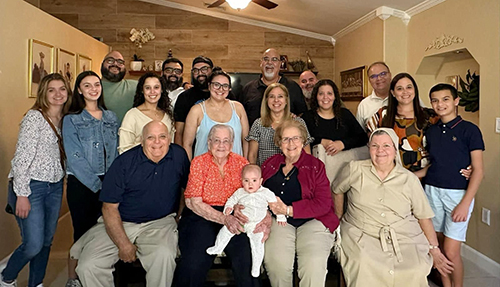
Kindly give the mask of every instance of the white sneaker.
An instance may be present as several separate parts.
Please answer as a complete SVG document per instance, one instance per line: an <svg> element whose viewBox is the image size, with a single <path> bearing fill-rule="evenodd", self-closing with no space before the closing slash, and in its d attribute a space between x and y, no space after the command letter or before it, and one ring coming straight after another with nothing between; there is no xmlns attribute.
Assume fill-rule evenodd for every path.
<svg viewBox="0 0 500 287"><path fill-rule="evenodd" d="M40 284L35 287L43 287L43 283Z"/></svg>
<svg viewBox="0 0 500 287"><path fill-rule="evenodd" d="M17 285L17 280L14 280L14 281L10 283L4 282L2 276L0 276L0 287L16 287Z"/></svg>
<svg viewBox="0 0 500 287"><path fill-rule="evenodd" d="M68 279L67 283L66 283L65 287L82 287L82 285L79 279Z"/></svg>

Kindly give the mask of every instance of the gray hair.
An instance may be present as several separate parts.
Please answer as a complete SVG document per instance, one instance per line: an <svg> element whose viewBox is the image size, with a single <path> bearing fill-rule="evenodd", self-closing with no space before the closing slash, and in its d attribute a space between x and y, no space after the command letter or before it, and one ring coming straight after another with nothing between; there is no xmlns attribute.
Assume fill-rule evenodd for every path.
<svg viewBox="0 0 500 287"><path fill-rule="evenodd" d="M215 124L210 130L207 139L207 141L210 141L212 138L214 133L218 130L225 129L229 131L231 142L234 142L234 130L231 126L224 124Z"/></svg>

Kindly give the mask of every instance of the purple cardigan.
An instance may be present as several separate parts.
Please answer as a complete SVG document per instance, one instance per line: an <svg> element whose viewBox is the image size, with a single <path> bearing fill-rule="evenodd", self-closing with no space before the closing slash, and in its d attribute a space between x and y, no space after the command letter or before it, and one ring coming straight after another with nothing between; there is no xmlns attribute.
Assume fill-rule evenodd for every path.
<svg viewBox="0 0 500 287"><path fill-rule="evenodd" d="M298 160L294 165L298 170L297 178L301 186L302 194L302 200L292 202L294 218L314 218L320 221L332 232L336 229L339 224L338 218L335 214L330 188L329 180L326 175L324 164L318 159L308 154L303 150ZM281 165L285 163L285 156L281 154L276 154L265 161L262 165L262 174L264 182L277 173Z"/></svg>

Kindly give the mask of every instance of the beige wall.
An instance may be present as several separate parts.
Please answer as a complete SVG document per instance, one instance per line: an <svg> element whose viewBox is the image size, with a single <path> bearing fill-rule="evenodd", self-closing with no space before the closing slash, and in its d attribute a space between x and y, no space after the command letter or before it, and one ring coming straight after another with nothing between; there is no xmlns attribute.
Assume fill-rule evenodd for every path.
<svg viewBox="0 0 500 287"><path fill-rule="evenodd" d="M376 61L384 61L384 22L378 18L376 18L348 34L336 40L335 51L335 81L338 85L340 82L340 72L362 66L367 66ZM355 114L359 101L346 101L345 104L348 109ZM373 91L369 83L367 83L368 89L367 93L368 95Z"/></svg>
<svg viewBox="0 0 500 287"><path fill-rule="evenodd" d="M94 59L92 70L99 71L100 61L108 51L108 46L93 39L85 34L23 1L15 0L2 0L2 7L0 11L0 36L0 50L3 55L0 59L0 99L2 103L0 107L0 130L2 134L0 138L0 206L2 210L6 203L6 181L15 147L19 124L24 114L34 104L34 99L28 98L28 39L33 38L73 52L86 55ZM0 215L0 260L14 250L20 242L19 231L14 219L1 210Z"/></svg>
<svg viewBox="0 0 500 287"><path fill-rule="evenodd" d="M259 66L262 53L267 47L277 47L282 54L287 55L289 60L301 59L306 60L305 52L307 49L319 71L319 77L326 78L333 78L333 62L334 52L333 45L329 42L281 32L180 10L138 1L126 0L105 1L99 0L89 0L85 1L69 0L56 1L48 0L31 1L43 10L57 17L90 35L103 37L105 43L122 53L128 62L135 52L144 57L146 66L152 65L155 60L165 60L169 49L172 49L174 57L179 58L185 65L185 71L190 71L193 58L199 55L209 56L215 64L230 72L260 72ZM129 39L131 28L148 28L155 34L156 39L144 45L142 49L137 49ZM184 72L184 79L189 81L189 72Z"/></svg>
<svg viewBox="0 0 500 287"><path fill-rule="evenodd" d="M467 237L467 244L496 261L500 263L500 250L497 245L500 234L500 136L494 132L495 128L494 124L495 118L500 116L500 99L499 95L500 87L500 42L498 36L500 32L500 2L496 0L479 0L472 2L468 0L448 0L426 11L416 15L412 18L408 26L408 72L414 73L425 56L436 54L463 48L467 48L478 63L481 75L480 84L480 99L479 126L482 132L486 147L484 154L485 177L476 198L475 210L469 226ZM425 48L436 38L443 34L454 35L464 39L464 43L456 44L437 50L433 49L425 53ZM481 222L481 207L485 207L491 210L491 227ZM425 95L428 89L421 92Z"/></svg>
<svg viewBox="0 0 500 287"><path fill-rule="evenodd" d="M428 104L427 96L429 88L435 83L443 80L448 73L459 74L464 77L467 69L480 71L481 76L480 85L480 112L474 115L468 113L465 117L479 124L486 146L484 157L485 177L476 198L475 210L470 223L467 238L467 244L495 261L500 263L500 250L497 245L500 234L500 136L495 133L495 117L500 117L500 81L500 41L498 37L500 33L500 3L496 0L480 0L472 2L468 0L449 0L412 17L408 26L400 25L401 20L392 17L385 21L375 19L361 27L337 40L335 51L335 78L339 79L341 71L363 65L368 65L377 60L385 60L390 65L393 75L405 70L416 77L419 84L420 96ZM455 50L466 47L478 63L471 60L458 61L453 63L438 63L433 71L415 75L424 57ZM437 50L433 49L426 52L426 47L436 38L444 34L463 38L464 42ZM491 227L481 223L481 207L485 207L491 210Z"/></svg>

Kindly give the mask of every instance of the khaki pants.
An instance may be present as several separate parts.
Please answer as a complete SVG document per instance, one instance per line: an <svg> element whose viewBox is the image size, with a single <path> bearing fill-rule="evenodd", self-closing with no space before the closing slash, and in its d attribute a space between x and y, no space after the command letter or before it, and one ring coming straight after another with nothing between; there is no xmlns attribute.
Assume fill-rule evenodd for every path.
<svg viewBox="0 0 500 287"><path fill-rule="evenodd" d="M309 221L297 228L289 224L285 227L279 226L274 218L269 239L265 242L265 253L264 262L272 287L291 287L293 283L293 273L295 256L297 256L298 270L298 276L300 280L300 286L305 287L309 286L314 287L324 286L327 272L327 261L333 246L334 236L320 221L313 219Z"/></svg>
<svg viewBox="0 0 500 287"><path fill-rule="evenodd" d="M124 229L130 241L137 246L137 256L146 272L147 287L167 287L171 286L172 281L175 268L175 259L177 251L178 236L177 231L177 225L174 219L175 214L171 214L163 218L145 223L138 224L127 222L123 222ZM113 279L114 264L119 260L117 247L111 240L106 232L102 217L100 217L97 224L93 227L75 243L70 252L71 257L79 260L76 271L83 285L87 287L107 287L114 286Z"/></svg>

